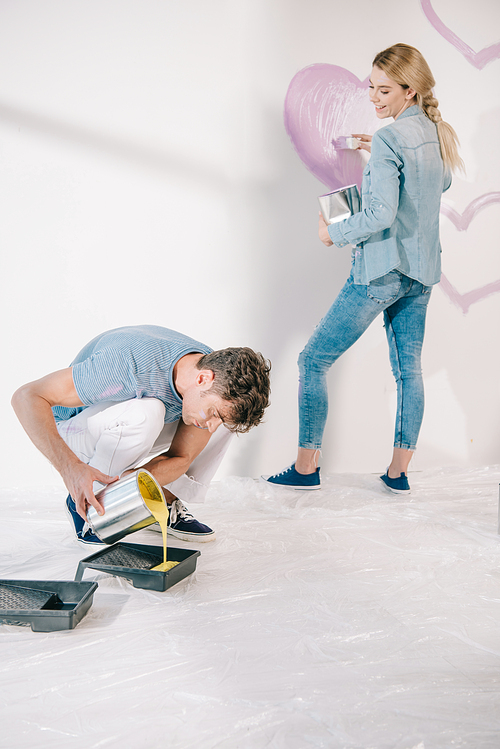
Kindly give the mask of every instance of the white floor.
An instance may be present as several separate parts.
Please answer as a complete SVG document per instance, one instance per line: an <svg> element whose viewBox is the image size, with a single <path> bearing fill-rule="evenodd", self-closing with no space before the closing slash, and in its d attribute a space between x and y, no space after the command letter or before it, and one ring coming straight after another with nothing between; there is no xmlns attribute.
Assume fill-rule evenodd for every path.
<svg viewBox="0 0 500 749"><path fill-rule="evenodd" d="M197 516L218 530L215 543L197 545L201 552L195 574L163 594L135 589L126 581L87 569L84 579L99 581L92 608L75 630L45 634L12 625L0 625L2 710L0 746L10 749L218 748L451 749L498 749L500 745L500 538L497 533L500 466L467 471L447 470L411 474L411 497L391 496L372 475L328 475L320 492L302 493L274 490L249 479L231 479L215 484ZM62 507L63 494L49 488L1 490L0 578L72 580L79 560L93 552L74 541ZM125 540L161 544L161 535L143 530Z"/></svg>

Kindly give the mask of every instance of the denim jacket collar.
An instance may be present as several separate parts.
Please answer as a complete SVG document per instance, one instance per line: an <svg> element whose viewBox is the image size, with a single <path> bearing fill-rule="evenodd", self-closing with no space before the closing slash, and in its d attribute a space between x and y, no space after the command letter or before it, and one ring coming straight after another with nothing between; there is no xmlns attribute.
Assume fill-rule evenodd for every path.
<svg viewBox="0 0 500 749"><path fill-rule="evenodd" d="M413 105L412 105L406 109L399 115L397 119L399 120L404 118L405 117L419 115L423 114L423 112L421 108L416 104L415 104Z"/></svg>

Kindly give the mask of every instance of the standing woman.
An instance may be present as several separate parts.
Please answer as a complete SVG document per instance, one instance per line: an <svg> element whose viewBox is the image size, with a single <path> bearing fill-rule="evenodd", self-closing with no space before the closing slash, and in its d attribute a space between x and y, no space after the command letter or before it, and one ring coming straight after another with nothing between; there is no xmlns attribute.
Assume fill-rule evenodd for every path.
<svg viewBox="0 0 500 749"><path fill-rule="evenodd" d="M359 135L360 147L372 152L363 174L361 212L328 227L320 214L319 237L326 246L353 245L351 274L336 300L316 329L299 357L299 447L296 462L281 473L262 479L272 484L303 491L321 488L318 461L328 410L326 376L330 367L362 334L379 314L383 313L392 370L397 384L397 406L394 447L391 463L381 480L394 493L410 493L407 469L416 445L423 416L424 400L421 359L426 313L432 286L439 282L441 273L439 230L440 195L451 185L451 171L463 165L458 153L458 140L453 128L442 120L432 89L436 81L419 50L404 44L396 44L375 56L370 81L370 98L379 119L394 119L391 123L376 132L374 137Z"/></svg>

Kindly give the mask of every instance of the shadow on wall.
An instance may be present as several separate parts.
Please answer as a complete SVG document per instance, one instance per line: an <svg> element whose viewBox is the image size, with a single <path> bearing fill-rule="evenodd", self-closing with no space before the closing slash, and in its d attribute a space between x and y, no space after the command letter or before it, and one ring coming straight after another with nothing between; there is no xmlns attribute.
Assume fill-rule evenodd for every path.
<svg viewBox="0 0 500 749"><path fill-rule="evenodd" d="M229 199L233 206L230 215L238 218L238 225L231 226L231 233L238 235L244 226L246 246L252 257L251 278L247 278L247 286L253 290L247 312L257 333L262 353L271 360L273 390L265 424L246 438L239 455L235 457L232 469L239 475L257 475L262 472L262 455L275 450L277 444L288 442L294 459L298 429L296 395L298 376L296 360L315 327L328 309L348 276L350 268L350 251L324 247L317 235L319 206L317 197L326 191L324 185L307 172L294 150L284 128L282 112L268 109L262 126L268 141L261 147L273 165L272 177L248 181ZM284 402L274 383L287 378L293 383L294 396L290 402L287 394ZM330 374L331 399L336 398L334 383L342 365L339 361ZM289 360L290 347L299 340L292 369Z"/></svg>
<svg viewBox="0 0 500 749"><path fill-rule="evenodd" d="M443 199L444 208L441 229L443 252L443 275L439 288L445 298L440 308L446 317L434 334L440 343L435 349L433 360L435 369L434 380L439 376L444 380L439 404L442 415L441 430L445 435L451 424L459 423L462 442L458 442L456 426L452 435L457 443L451 456L444 454L441 458L441 465L456 464L461 456L461 463L471 465L497 463L500 445L500 430L498 416L498 348L490 339L492 321L497 321L500 297L500 266L497 253L493 249L496 245L495 233L500 207L500 192L490 190L498 186L497 177L500 166L500 156L496 149L483 148L482 134L498 130L500 112L498 108L481 113L472 139L473 151L472 165L477 169L473 181L454 178L453 201L450 206L446 192Z"/></svg>
<svg viewBox="0 0 500 749"><path fill-rule="evenodd" d="M242 442L241 455L237 456L233 471L243 475L257 475L262 469L262 456L269 446L288 441L291 451L295 451L297 430L296 405L297 373L296 360L314 328L333 301L348 275L350 266L349 251L323 247L317 236L318 196L326 191L324 185L307 172L294 150L284 129L281 110L268 110L263 117L264 142L259 145L264 157L273 167L262 176L227 180L221 173L138 143L23 110L0 105L0 119L64 143L75 144L101 155L179 179L191 181L213 191L219 191L229 207L231 237L244 236L242 265L247 269L243 289L247 294L247 308L237 310L241 320L248 318L250 337L258 341L258 347L273 364L273 381L290 381L290 388L273 394L265 425ZM341 374L342 361L330 373L331 402L335 400L335 380ZM292 367L288 354L296 344ZM236 263L235 274L240 273Z"/></svg>
<svg viewBox="0 0 500 749"><path fill-rule="evenodd" d="M229 192L232 187L231 183L217 170L206 169L196 162L189 163L184 157L178 158L174 155L136 142L121 138L115 134L110 134L76 126L72 123L62 121L0 103L0 121L44 135L61 142L65 142L91 149L98 154L108 156L141 168L155 171L161 174L176 173L184 179L194 181L198 184L204 185L212 191Z"/></svg>

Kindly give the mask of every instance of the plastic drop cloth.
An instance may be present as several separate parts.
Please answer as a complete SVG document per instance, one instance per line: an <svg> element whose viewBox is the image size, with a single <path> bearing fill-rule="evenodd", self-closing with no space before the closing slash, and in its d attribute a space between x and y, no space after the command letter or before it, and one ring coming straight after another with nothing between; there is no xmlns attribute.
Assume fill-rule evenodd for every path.
<svg viewBox="0 0 500 749"><path fill-rule="evenodd" d="M216 542L194 545L171 541L172 545L201 549L195 573L164 593L134 589L127 581L88 569L83 579L99 582L91 610L74 630L44 634L13 625L0 626L1 715L0 746L10 749L178 748L223 749L304 749L311 746L346 749L497 749L500 745L500 538L497 534L500 466L464 471L454 469L411 474L411 496L390 495L375 475L326 475L321 492L280 491L246 478L227 479L212 486L205 505L190 508L217 531ZM74 541L63 509L64 491L48 487L37 490L1 489L0 578L73 580L79 560L94 552ZM145 529L124 540L161 544L161 535Z"/></svg>

